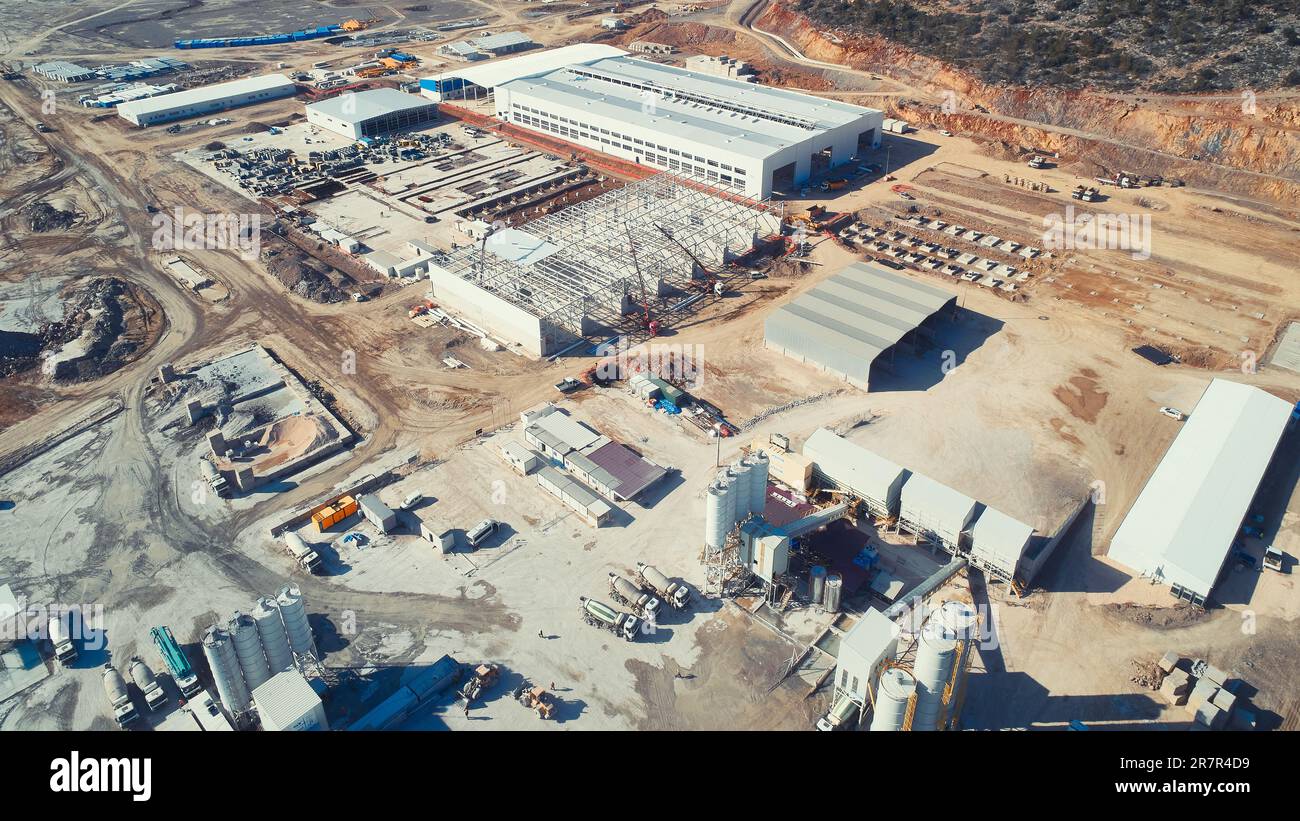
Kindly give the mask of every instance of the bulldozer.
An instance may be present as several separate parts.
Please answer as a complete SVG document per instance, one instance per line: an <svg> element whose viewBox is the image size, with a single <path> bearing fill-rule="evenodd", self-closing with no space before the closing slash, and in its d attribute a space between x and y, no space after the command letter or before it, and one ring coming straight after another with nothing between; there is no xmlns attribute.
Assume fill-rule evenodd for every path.
<svg viewBox="0 0 1300 821"><path fill-rule="evenodd" d="M515 695L518 702L527 708L537 712L539 719L545 720L553 718L555 708L554 697L543 687L539 686L531 687L526 682L516 690Z"/></svg>

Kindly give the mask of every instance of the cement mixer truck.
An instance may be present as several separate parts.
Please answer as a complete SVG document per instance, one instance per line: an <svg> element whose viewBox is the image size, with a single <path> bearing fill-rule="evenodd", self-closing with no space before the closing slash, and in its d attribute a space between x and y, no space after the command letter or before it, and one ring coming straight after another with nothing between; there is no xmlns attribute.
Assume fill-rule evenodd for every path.
<svg viewBox="0 0 1300 821"><path fill-rule="evenodd" d="M615 572L609 572L609 584L611 596L618 602L630 607L644 619L650 622L654 622L658 613L658 609L661 603L659 599L636 584Z"/></svg>
<svg viewBox="0 0 1300 821"><path fill-rule="evenodd" d="M139 716L131 700L124 679L111 663L104 666L103 680L106 694L114 713L114 720L120 728L124 728L129 724L137 720Z"/></svg>
<svg viewBox="0 0 1300 821"><path fill-rule="evenodd" d="M143 695L150 711L155 711L167 702L167 697L150 668L139 656L134 656L130 659L129 666L130 676Z"/></svg>
<svg viewBox="0 0 1300 821"><path fill-rule="evenodd" d="M68 610L52 617L49 622L49 636L54 650L55 658L65 667L77 659L78 651L71 639L73 621L80 615L74 610Z"/></svg>
<svg viewBox="0 0 1300 821"><path fill-rule="evenodd" d="M583 619L590 625L602 628L622 637L628 641L634 641L638 633L640 621L636 616L616 610L612 607L602 602L581 596L580 600Z"/></svg>
<svg viewBox="0 0 1300 821"><path fill-rule="evenodd" d="M686 608L690 602L690 592L684 583L671 580L654 567L644 563L637 563L638 573L643 583L658 594L672 607L679 610Z"/></svg>
<svg viewBox="0 0 1300 821"><path fill-rule="evenodd" d="M301 567L309 572L314 572L321 562L320 556L306 544L302 538L292 531L285 531L284 536L284 541L287 552L298 562Z"/></svg>

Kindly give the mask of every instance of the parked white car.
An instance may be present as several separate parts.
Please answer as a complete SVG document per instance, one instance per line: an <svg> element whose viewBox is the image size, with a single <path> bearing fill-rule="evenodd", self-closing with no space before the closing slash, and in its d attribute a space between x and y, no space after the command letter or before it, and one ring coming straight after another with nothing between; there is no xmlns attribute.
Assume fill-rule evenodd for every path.
<svg viewBox="0 0 1300 821"><path fill-rule="evenodd" d="M1174 407L1164 406L1159 409L1160 413L1168 417L1179 421L1183 421L1186 419L1186 415Z"/></svg>

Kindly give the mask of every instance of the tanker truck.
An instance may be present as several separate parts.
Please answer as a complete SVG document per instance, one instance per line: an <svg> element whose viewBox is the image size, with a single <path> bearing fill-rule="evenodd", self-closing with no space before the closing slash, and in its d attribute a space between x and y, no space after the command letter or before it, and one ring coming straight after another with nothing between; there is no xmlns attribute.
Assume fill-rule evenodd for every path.
<svg viewBox="0 0 1300 821"><path fill-rule="evenodd" d="M120 673L109 663L104 666L103 680L106 694L114 713L114 719L120 728L124 728L129 724L137 720L139 716L131 700L124 680Z"/></svg>
<svg viewBox="0 0 1300 821"><path fill-rule="evenodd" d="M69 610L51 617L49 624L49 636L54 650L55 658L65 667L77 659L78 651L71 639L73 622L77 617L77 611Z"/></svg>
<svg viewBox="0 0 1300 821"><path fill-rule="evenodd" d="M672 607L679 610L686 608L690 602L690 592L684 583L671 580L652 566L644 563L637 563L637 569L641 580L652 590L657 593Z"/></svg>
<svg viewBox="0 0 1300 821"><path fill-rule="evenodd" d="M306 544L304 540L294 532L286 531L284 535L284 542L288 553L298 562L301 567L309 572L314 572L321 562L320 556Z"/></svg>
<svg viewBox="0 0 1300 821"><path fill-rule="evenodd" d="M639 630L639 619L633 615L619 611L604 603L582 596L580 600L584 621L590 625L600 627L622 637L628 641L634 641Z"/></svg>
<svg viewBox="0 0 1300 821"><path fill-rule="evenodd" d="M143 694L150 711L155 711L168 701L166 694L159 684L153 672L139 656L133 656L129 663L129 670L131 678Z"/></svg>
<svg viewBox="0 0 1300 821"><path fill-rule="evenodd" d="M660 600L633 582L614 572L609 572L609 584L611 596L618 602L630 607L644 619L650 622L654 622L656 618L660 604Z"/></svg>

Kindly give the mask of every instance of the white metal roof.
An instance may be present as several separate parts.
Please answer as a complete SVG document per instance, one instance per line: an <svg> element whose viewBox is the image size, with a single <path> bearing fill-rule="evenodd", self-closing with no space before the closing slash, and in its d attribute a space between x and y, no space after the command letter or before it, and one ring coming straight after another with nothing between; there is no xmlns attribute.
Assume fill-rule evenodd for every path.
<svg viewBox="0 0 1300 821"><path fill-rule="evenodd" d="M502 259L515 264L524 265L535 263L558 251L559 247L541 238L522 230L514 228L507 228L496 231L487 237L484 247Z"/></svg>
<svg viewBox="0 0 1300 821"><path fill-rule="evenodd" d="M904 483L901 494L901 517L932 532L949 543L956 544L959 535L969 522L977 504L976 500L923 474L915 473Z"/></svg>
<svg viewBox="0 0 1300 821"><path fill-rule="evenodd" d="M887 505L891 503L891 490L906 471L901 466L824 428L818 428L806 441L803 447L803 454L813 460L815 468L821 473L859 496L878 501Z"/></svg>
<svg viewBox="0 0 1300 821"><path fill-rule="evenodd" d="M263 723L280 728L286 727L309 713L321 704L321 699L298 670L289 669L276 674L253 690L252 697Z"/></svg>
<svg viewBox="0 0 1300 821"><path fill-rule="evenodd" d="M982 512L972 529L972 554L1009 573L1014 572L1035 528L991 507Z"/></svg>
<svg viewBox="0 0 1300 821"><path fill-rule="evenodd" d="M1290 404L1258 388L1222 379L1213 379L1113 537L1108 556L1146 576L1153 576L1208 596L1290 417Z"/></svg>
<svg viewBox="0 0 1300 821"><path fill-rule="evenodd" d="M377 117L392 113L411 109L424 108L434 105L426 98L387 88L381 88L355 92L349 92L306 106L307 110L317 112L344 122L355 124Z"/></svg>
<svg viewBox="0 0 1300 821"><path fill-rule="evenodd" d="M532 39L520 31L509 31L477 38L469 41L479 49L487 50L531 43Z"/></svg>
<svg viewBox="0 0 1300 821"><path fill-rule="evenodd" d="M279 89L294 89L294 83L282 74L268 74L221 83L124 103L117 107L118 112L138 116L163 111L200 105L210 101L220 100L261 91Z"/></svg>
<svg viewBox="0 0 1300 821"><path fill-rule="evenodd" d="M563 452L565 447L575 450L581 450L599 439L601 435L559 410L535 421L529 429L539 439L554 449Z"/></svg>
<svg viewBox="0 0 1300 821"><path fill-rule="evenodd" d="M899 637L900 627L878 610L869 609L840 640L840 651L848 650L857 654L865 659L876 659Z"/></svg>
<svg viewBox="0 0 1300 821"><path fill-rule="evenodd" d="M492 88L512 80L548 73L564 66L591 63L603 59L627 54L625 50L602 44L587 43L567 46L504 59L494 60L485 64L461 68L438 75L436 79L443 80L457 78L485 88Z"/></svg>

